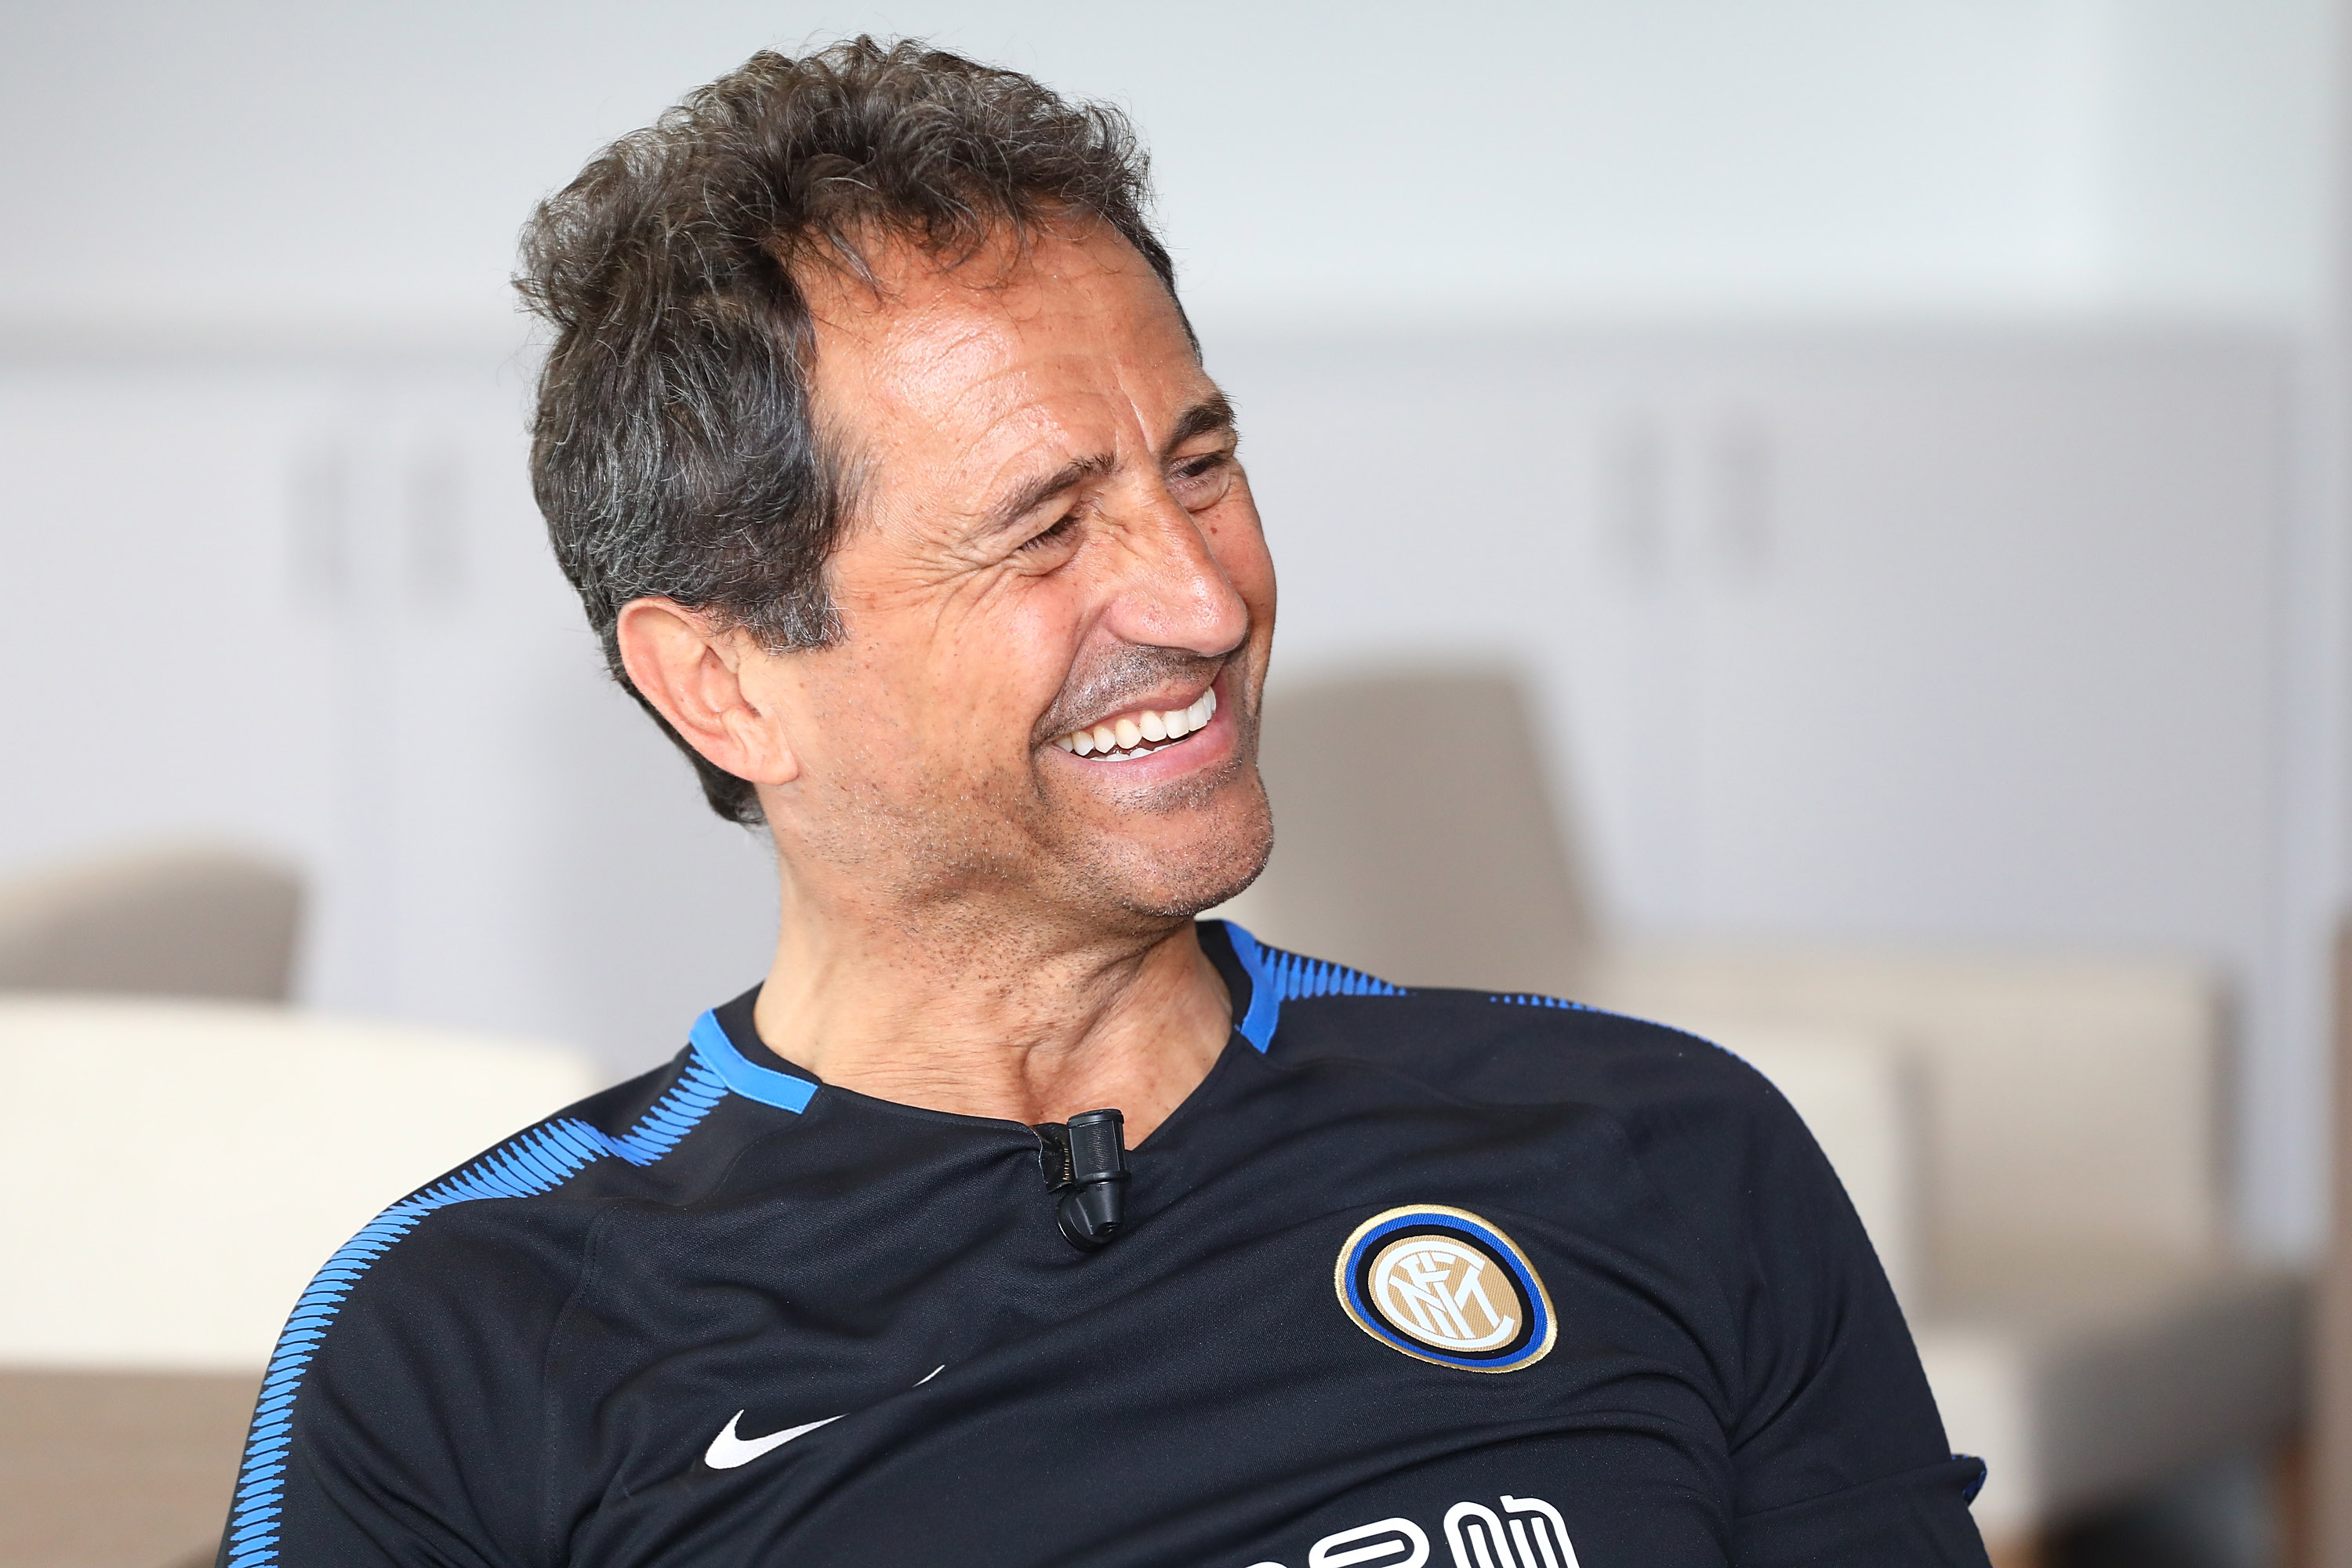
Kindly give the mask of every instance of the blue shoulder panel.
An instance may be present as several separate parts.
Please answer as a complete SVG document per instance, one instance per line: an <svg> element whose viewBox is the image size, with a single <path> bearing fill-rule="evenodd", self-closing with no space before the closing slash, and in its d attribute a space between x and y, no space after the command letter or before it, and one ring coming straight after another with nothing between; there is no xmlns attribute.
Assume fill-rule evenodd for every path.
<svg viewBox="0 0 2352 1568"><path fill-rule="evenodd" d="M373 1262L435 1211L465 1201L545 1194L598 1159L615 1158L644 1167L667 1155L731 1089L771 1104L784 1102L732 1083L704 1042L704 1025L717 1026L708 1014L693 1032L694 1053L679 1078L627 1131L615 1138L578 1119L555 1119L525 1131L462 1170L387 1209L331 1257L299 1299L268 1365L233 1500L227 1537L226 1568L268 1568L278 1562L278 1533L293 1405L309 1363L350 1292ZM730 1045L727 1053L745 1071L801 1086L798 1110L814 1087L744 1062Z"/></svg>
<svg viewBox="0 0 2352 1568"><path fill-rule="evenodd" d="M1265 1053L1278 1023L1281 1002L1323 995L1402 995L1404 989L1359 971L1263 945L1245 929L1228 920L1223 922L1234 953L1252 980L1250 1003L1237 1028L1256 1050Z"/></svg>
<svg viewBox="0 0 2352 1568"><path fill-rule="evenodd" d="M740 1096L797 1113L803 1111L818 1087L814 1082L752 1063L740 1053L711 1011L697 1019L688 1037L698 1057L724 1080L727 1088Z"/></svg>
<svg viewBox="0 0 2352 1568"><path fill-rule="evenodd" d="M1227 920L1223 924L1235 956L1251 979L1251 996L1248 1007L1236 1027L1258 1052L1266 1052L1278 1018L1279 1002L1278 987L1266 961L1265 952L1252 934L1237 923Z"/></svg>

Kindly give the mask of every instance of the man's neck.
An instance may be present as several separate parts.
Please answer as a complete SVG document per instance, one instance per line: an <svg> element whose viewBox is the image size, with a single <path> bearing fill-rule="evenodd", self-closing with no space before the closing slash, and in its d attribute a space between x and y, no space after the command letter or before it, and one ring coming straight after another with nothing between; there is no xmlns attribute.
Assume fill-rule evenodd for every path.
<svg viewBox="0 0 2352 1568"><path fill-rule="evenodd" d="M1020 923L958 921L958 931L930 931L898 920L845 919L794 904L789 891L776 959L754 1010L762 1042L826 1083L874 1097L948 1112L1036 1123L1097 1108L1120 1109L1130 1145L1144 1140L1205 1077L1232 1032L1232 999L1189 921L1162 936L1027 949L1002 934Z"/></svg>

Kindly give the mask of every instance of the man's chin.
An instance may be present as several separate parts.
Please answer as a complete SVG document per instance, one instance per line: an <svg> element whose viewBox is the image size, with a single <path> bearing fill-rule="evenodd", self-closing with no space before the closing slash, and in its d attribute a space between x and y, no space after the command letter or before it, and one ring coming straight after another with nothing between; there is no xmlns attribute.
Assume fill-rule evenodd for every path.
<svg viewBox="0 0 2352 1568"><path fill-rule="evenodd" d="M1137 915L1155 923L1179 923L1195 918L1203 911L1223 904L1243 893L1256 879L1263 868L1262 859L1258 866L1212 882L1197 882L1182 888L1170 887L1139 891L1129 902L1129 908Z"/></svg>
<svg viewBox="0 0 2352 1568"><path fill-rule="evenodd" d="M1238 895L1261 874L1273 847L1271 816L1253 768L1244 781L1235 780L1213 804L1194 810L1150 818L1148 830L1127 837L1113 832L1092 838L1086 848L1067 860L1080 875L1069 886L1075 903L1118 911L1138 921L1153 926L1181 922Z"/></svg>

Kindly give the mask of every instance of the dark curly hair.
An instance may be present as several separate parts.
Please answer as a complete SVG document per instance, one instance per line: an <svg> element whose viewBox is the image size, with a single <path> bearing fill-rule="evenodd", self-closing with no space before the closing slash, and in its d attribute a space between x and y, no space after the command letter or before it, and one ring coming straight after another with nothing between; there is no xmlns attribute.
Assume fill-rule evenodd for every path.
<svg viewBox="0 0 2352 1568"><path fill-rule="evenodd" d="M569 185L540 205L523 234L517 289L554 331L540 383L531 460L534 488L558 560L581 597L612 673L688 755L715 812L747 826L762 819L753 786L703 760L645 700L623 670L614 630L620 607L638 596L662 595L748 630L774 651L825 646L840 634L825 574L850 497L840 460L815 429L808 382L812 321L795 269L832 263L871 280L863 248L878 241L919 244L952 265L1008 231L1021 241L1042 221L1068 215L1102 220L1126 237L1174 292L1171 261L1147 222L1148 162L1127 119L1108 105L1066 101L1031 78L905 40L886 45L862 36L796 59L764 51L602 153Z"/></svg>

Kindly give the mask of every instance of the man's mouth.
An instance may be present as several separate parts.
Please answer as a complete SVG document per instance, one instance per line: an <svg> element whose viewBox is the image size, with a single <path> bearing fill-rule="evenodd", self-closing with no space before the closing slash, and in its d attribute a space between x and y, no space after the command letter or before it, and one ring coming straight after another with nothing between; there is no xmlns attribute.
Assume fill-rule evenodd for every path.
<svg viewBox="0 0 2352 1568"><path fill-rule="evenodd" d="M1160 710L1135 710L1057 737L1054 743L1065 751L1100 761L1127 761L1149 755L1176 743L1204 727L1214 714L1218 702L1213 687L1187 708Z"/></svg>

